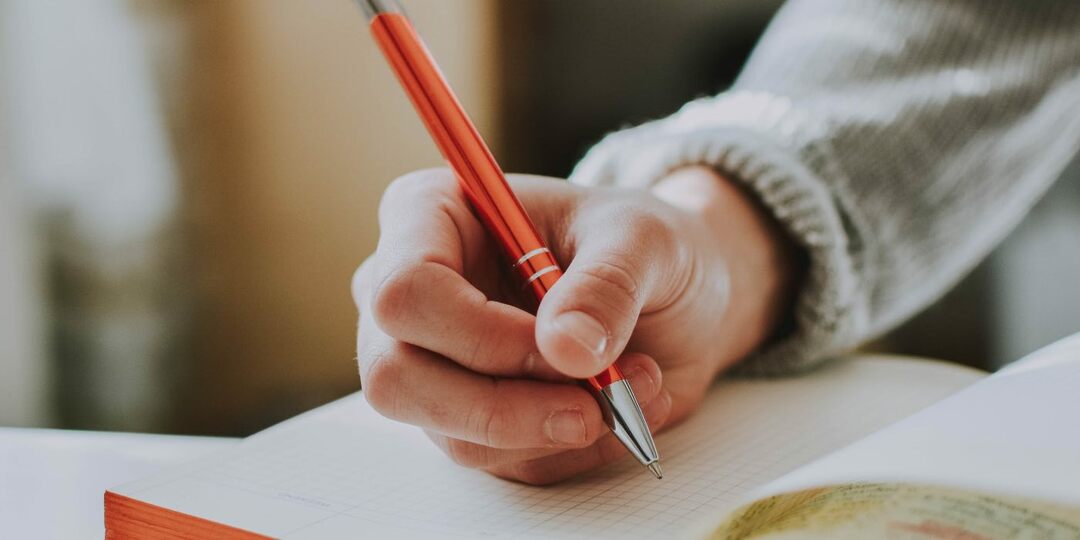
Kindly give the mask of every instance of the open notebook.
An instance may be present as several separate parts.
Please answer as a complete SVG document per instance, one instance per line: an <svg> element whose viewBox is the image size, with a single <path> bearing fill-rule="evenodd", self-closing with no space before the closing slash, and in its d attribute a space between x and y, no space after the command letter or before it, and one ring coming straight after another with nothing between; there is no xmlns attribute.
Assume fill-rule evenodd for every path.
<svg viewBox="0 0 1080 540"><path fill-rule="evenodd" d="M941 363L877 358L844 360L808 375L794 379L724 381L716 386L696 416L656 439L664 459L665 479L658 481L629 459L587 476L552 487L537 488L500 480L451 464L417 429L380 418L358 395L339 400L250 437L236 447L175 469L106 492L106 530L112 537L137 536L187 537L260 535L289 538L415 537L655 537L660 533L705 533L745 502L781 493L762 489L794 477L784 492L829 484L800 467L862 438L872 433L982 379L981 373ZM1069 367L1080 374L1080 350ZM839 474L840 483L859 482L859 478ZM892 481L888 475L869 476L867 481ZM974 390L1000 377L996 375L970 387Z"/></svg>

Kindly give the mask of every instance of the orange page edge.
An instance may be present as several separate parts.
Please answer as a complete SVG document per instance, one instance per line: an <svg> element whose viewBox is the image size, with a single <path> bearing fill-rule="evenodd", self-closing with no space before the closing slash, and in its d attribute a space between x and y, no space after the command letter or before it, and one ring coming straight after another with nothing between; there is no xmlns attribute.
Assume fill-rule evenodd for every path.
<svg viewBox="0 0 1080 540"><path fill-rule="evenodd" d="M161 507L106 490L104 497L104 520L106 539L124 539L128 538L151 539L187 539L218 538L232 540L246 540L265 539L269 537Z"/></svg>

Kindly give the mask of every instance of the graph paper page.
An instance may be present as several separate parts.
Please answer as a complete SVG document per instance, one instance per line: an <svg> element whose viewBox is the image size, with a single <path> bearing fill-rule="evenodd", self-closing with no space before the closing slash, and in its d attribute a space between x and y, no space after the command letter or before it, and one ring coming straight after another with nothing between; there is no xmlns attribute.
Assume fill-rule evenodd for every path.
<svg viewBox="0 0 1080 540"><path fill-rule="evenodd" d="M657 438L666 476L659 481L630 459L554 487L529 487L456 466L442 455L418 429L383 419L369 409L361 396L354 395L305 414L256 435L232 449L174 470L111 490L145 502L269 536L301 539L388 535L396 537L594 537L649 538L660 532L678 532L708 512L719 513L747 492L833 450L857 440L936 401L979 379L980 373L933 362L886 359L843 361L803 377L782 380L726 381L714 387L697 415Z"/></svg>
<svg viewBox="0 0 1080 540"><path fill-rule="evenodd" d="M828 484L861 483L904 483L912 485L940 485L980 492L1046 500L1080 507L1080 428L1080 333L1042 349L931 407L804 468L763 489L762 496L805 489Z"/></svg>

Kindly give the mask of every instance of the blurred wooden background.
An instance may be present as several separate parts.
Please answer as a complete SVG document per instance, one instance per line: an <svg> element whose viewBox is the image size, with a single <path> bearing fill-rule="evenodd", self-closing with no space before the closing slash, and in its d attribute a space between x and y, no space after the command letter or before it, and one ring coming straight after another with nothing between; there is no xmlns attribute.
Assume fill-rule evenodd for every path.
<svg viewBox="0 0 1080 540"><path fill-rule="evenodd" d="M354 358L356 313L348 291L352 272L377 243L376 211L381 192L396 176L417 168L441 165L438 155L369 36L362 16L353 1L231 0L227 2L173 2L162 8L186 21L190 41L182 67L192 88L186 104L176 104L173 111L176 146L189 155L183 173L194 287L190 373L175 407L180 430L216 433L247 433L360 387ZM494 123L498 102L494 74L493 1L413 0L410 13L481 130L497 142Z"/></svg>
<svg viewBox="0 0 1080 540"><path fill-rule="evenodd" d="M36 231L42 221L70 233L78 227L62 219L91 193L62 188L60 212L32 208L6 163L14 154L0 151L0 205L23 212L0 212L0 237L15 255L0 254L0 275L12 277L13 286L1 288L0 319L7 324L0 352L2 423L86 428L245 435L359 388L354 357L356 313L348 293L351 273L377 244L377 203L388 182L413 169L442 165L439 156L375 47L354 0L108 0L101 2L19 0L0 4L0 22L27 31L0 33L0 52L34 76L42 59L51 60L59 83L47 76L26 88L59 89L36 101L41 112L84 120L73 135L54 129L57 141L37 138L41 163L63 162L59 143L77 151L95 147L85 140L114 136L106 169L68 167L70 185L106 184L116 170L138 185L140 154L130 146L143 132L116 134L113 112L126 112L135 125L159 126L155 108L163 108L168 140L153 181L179 190L179 209L162 206L159 227L134 243L153 263L116 274L92 237L72 248ZM668 114L695 97L718 93L731 83L781 0L555 0L499 2L495 0L405 0L406 8L506 170L564 176L587 149L608 131ZM1080 268L1074 240L1080 205L1080 161L1015 234L965 282L926 313L871 346L880 350L937 357L992 368L1076 329L1080 289L1062 287ZM141 52L106 70L119 57L86 48L84 42L103 21L141 36ZM116 110L102 112L78 85L89 85L99 97L122 96L114 86L145 82L142 55L154 74L148 103L106 100ZM9 140L35 139L36 117L15 125L0 113ZM101 20L87 21L69 15L77 7ZM88 253L95 266L80 265Z"/></svg>

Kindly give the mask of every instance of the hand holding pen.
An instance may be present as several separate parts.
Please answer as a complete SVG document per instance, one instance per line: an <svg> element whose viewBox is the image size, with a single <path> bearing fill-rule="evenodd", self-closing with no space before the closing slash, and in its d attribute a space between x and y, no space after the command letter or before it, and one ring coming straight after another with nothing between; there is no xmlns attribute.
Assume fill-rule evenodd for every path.
<svg viewBox="0 0 1080 540"><path fill-rule="evenodd" d="M728 263L736 248L775 240L776 233L741 192L709 170L690 169L661 184L656 194L580 188L549 179L520 178L513 181L519 204L486 149L444 83L420 44L410 44L411 28L396 14L372 29L455 173L428 170L395 182L385 197L380 212L382 236L377 253L358 270L353 292L362 313L357 345L365 396L385 416L422 426L456 462L531 483L547 483L586 471L630 453L659 476L657 457L649 432L692 411L715 374L765 338L784 288L784 276L760 271L782 255L782 249L748 249L748 259ZM725 242L713 233L718 215L729 221L740 236ZM362 2L369 15L377 15L387 2ZM571 380L588 378L594 396ZM536 317L514 305L530 308L541 298ZM612 364L629 343L636 354L624 355ZM564 277L557 262L570 262Z"/></svg>

